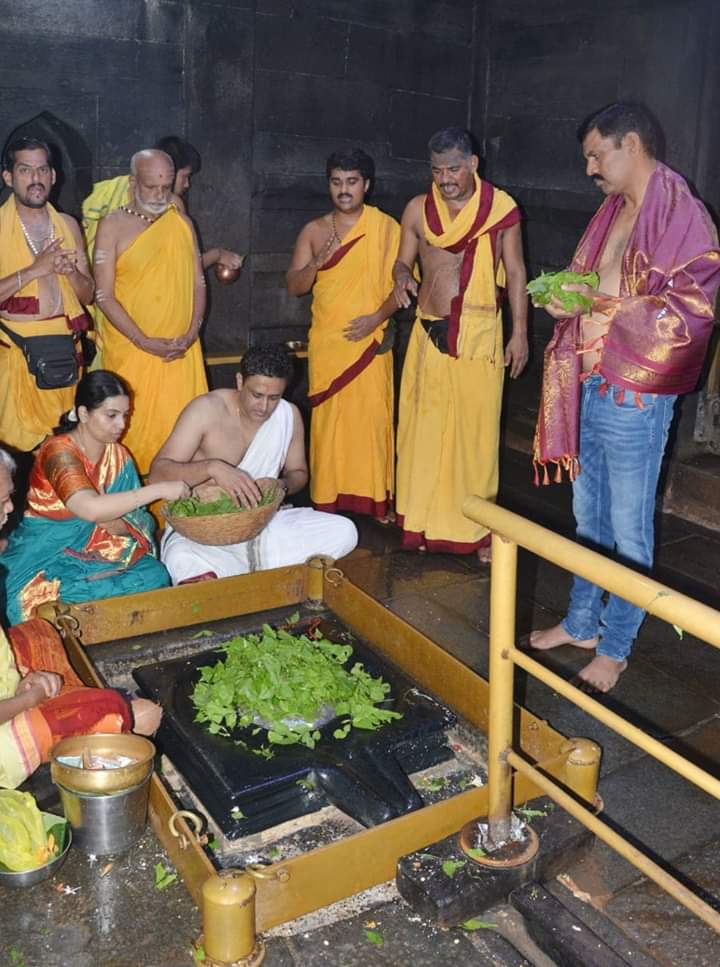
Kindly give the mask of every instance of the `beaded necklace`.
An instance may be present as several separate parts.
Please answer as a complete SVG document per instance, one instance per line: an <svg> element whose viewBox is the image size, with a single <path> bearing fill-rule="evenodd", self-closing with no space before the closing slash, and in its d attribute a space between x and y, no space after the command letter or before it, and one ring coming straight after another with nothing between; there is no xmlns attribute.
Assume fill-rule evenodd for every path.
<svg viewBox="0 0 720 967"><path fill-rule="evenodd" d="M148 223L153 223L159 216L152 217L139 212L132 208L126 205L120 206L120 210L128 214L135 216Z"/></svg>
<svg viewBox="0 0 720 967"><path fill-rule="evenodd" d="M53 221L48 217L49 229L49 234L43 234L39 239L34 239L31 235L27 227L18 214L22 230L27 243L33 255L37 257L42 250L43 244L46 240L53 241L55 236Z"/></svg>

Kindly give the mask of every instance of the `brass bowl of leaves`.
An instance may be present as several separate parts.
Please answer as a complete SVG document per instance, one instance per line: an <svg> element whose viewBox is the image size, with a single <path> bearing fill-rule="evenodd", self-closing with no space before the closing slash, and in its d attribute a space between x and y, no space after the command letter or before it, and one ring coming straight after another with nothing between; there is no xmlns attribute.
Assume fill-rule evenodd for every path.
<svg viewBox="0 0 720 967"><path fill-rule="evenodd" d="M221 546L244 542L256 537L271 520L284 498L285 490L275 478L260 478L255 482L263 495L259 504L256 508L248 508L237 504L234 498L223 489L214 485L204 485L193 489L190 497L161 505L161 512L172 528L185 537L203 545Z"/></svg>

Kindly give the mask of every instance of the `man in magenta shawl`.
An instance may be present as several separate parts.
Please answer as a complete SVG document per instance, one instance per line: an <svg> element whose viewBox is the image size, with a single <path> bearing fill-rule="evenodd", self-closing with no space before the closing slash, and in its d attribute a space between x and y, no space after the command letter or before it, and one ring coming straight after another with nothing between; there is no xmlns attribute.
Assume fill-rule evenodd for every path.
<svg viewBox="0 0 720 967"><path fill-rule="evenodd" d="M677 396L693 390L700 374L713 326L715 297L720 279L720 258L715 231L706 209L690 190L685 180L657 159L657 127L644 106L619 102L597 112L584 123L580 132L587 173L606 196L579 244L569 269L583 273L595 270L600 278L598 289L569 285L592 299L592 309L587 315L572 315L555 299L546 309L558 321L545 353L543 387L534 450L536 473L547 483L567 471L573 483L573 507L579 539L644 572L651 568L654 548L654 508L659 473ZM624 670L645 611L612 594L603 605L604 589L575 577L567 615L559 625L530 634L529 647L541 651L569 643L596 653L578 675L585 690L609 692Z"/></svg>

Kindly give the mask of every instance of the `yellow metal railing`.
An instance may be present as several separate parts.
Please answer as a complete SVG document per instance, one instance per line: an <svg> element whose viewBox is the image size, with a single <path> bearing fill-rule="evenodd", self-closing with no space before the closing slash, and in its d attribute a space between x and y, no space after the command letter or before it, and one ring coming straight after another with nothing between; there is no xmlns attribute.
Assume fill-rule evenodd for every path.
<svg viewBox="0 0 720 967"><path fill-rule="evenodd" d="M541 557L600 586L715 647L720 648L720 612L713 609L524 518L478 497L468 497L462 506L466 516L494 532L491 570L488 762L488 819L491 837L497 841L508 838L511 811L513 770L531 780L559 805L691 911L720 933L720 914L601 819L513 749L513 705L514 665L518 666L710 795L720 799L720 780L694 764L611 711L515 646L515 619L518 545Z"/></svg>

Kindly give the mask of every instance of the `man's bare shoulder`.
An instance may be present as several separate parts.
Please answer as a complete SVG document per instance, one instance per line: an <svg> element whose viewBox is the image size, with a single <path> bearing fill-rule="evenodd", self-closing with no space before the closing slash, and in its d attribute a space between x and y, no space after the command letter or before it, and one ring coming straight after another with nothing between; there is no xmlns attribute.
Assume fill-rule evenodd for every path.
<svg viewBox="0 0 720 967"><path fill-rule="evenodd" d="M425 193L414 197L408 202L404 210L402 218L404 223L419 223L421 219L426 197Z"/></svg>
<svg viewBox="0 0 720 967"><path fill-rule="evenodd" d="M331 213L327 213L306 223L301 231L301 235L310 238L326 238L328 233L332 228Z"/></svg>
<svg viewBox="0 0 720 967"><path fill-rule="evenodd" d="M119 208L104 216L99 220L98 227L98 232L101 228L106 233L120 233L126 225L130 223L131 216Z"/></svg>
<svg viewBox="0 0 720 967"><path fill-rule="evenodd" d="M79 224L73 216L65 213L60 213L61 218L71 236L77 241L82 238Z"/></svg>
<svg viewBox="0 0 720 967"><path fill-rule="evenodd" d="M236 394L234 390L226 389L216 389L197 397L187 405L186 412L192 412L197 417L204 415L208 418L219 418L227 412L231 412Z"/></svg>
<svg viewBox="0 0 720 967"><path fill-rule="evenodd" d="M71 231L79 230L79 226L77 220L73 216L63 212L57 214L59 214L63 222L68 226Z"/></svg>

